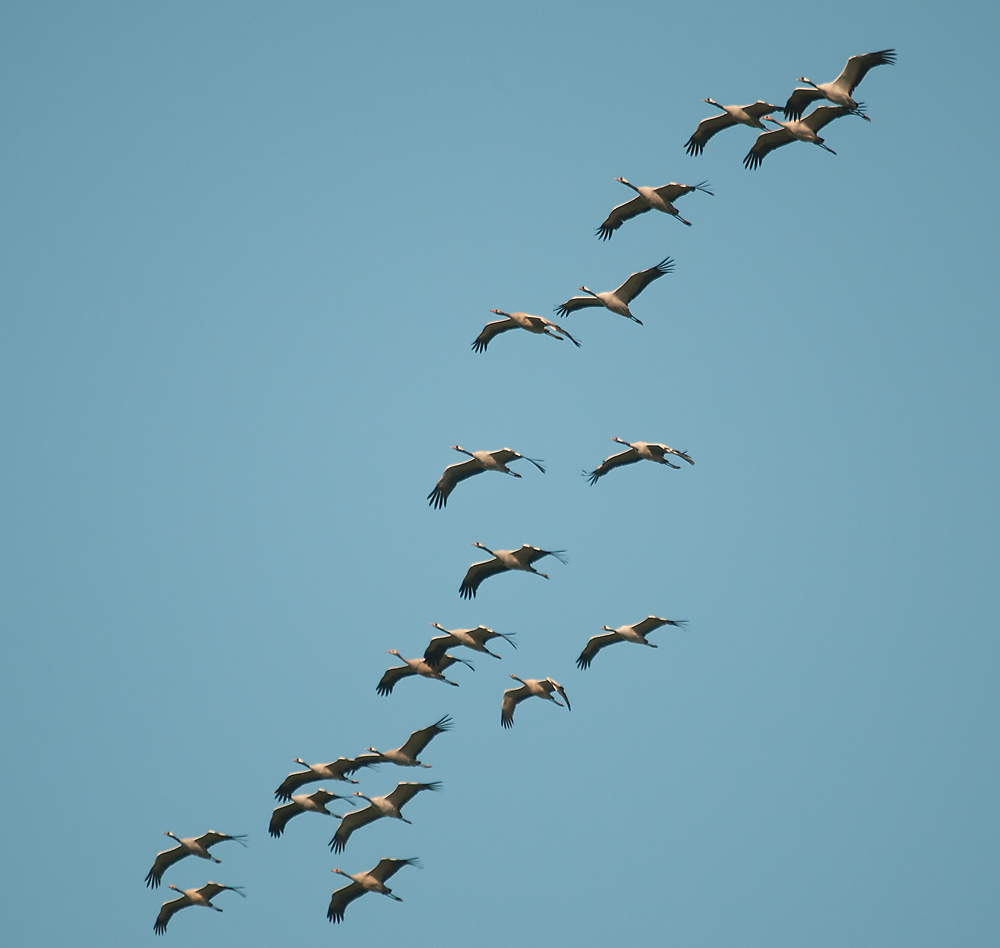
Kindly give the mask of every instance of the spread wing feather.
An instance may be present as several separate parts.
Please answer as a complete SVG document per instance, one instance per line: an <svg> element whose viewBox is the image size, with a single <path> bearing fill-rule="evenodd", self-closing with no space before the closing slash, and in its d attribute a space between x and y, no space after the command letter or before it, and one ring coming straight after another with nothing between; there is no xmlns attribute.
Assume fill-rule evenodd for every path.
<svg viewBox="0 0 1000 948"><path fill-rule="evenodd" d="M617 642L622 641L621 636L616 632L612 632L602 635L595 635L589 639L577 660L577 666L582 670L588 669L597 653L602 649Z"/></svg>

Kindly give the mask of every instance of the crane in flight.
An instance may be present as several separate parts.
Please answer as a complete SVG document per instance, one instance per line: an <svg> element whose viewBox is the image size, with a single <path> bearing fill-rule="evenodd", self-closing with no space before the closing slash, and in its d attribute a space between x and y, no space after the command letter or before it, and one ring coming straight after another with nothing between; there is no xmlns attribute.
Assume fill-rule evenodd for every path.
<svg viewBox="0 0 1000 948"><path fill-rule="evenodd" d="M383 858L375 867L367 872L355 874L349 874L338 868L333 868L332 872L340 874L351 880L350 884L333 892L328 909L327 916L330 921L336 923L343 921L345 909L350 903L369 892L385 895L400 903L402 899L397 896L384 883L405 866L419 866L418 858L402 859Z"/></svg>
<svg viewBox="0 0 1000 948"><path fill-rule="evenodd" d="M475 597L479 587L485 579L506 571L526 571L547 579L548 575L534 569L533 563L547 556L552 556L564 564L568 561L564 555L565 551L547 551L525 544L518 550L490 550L480 543L471 544L491 554L493 559L474 563L470 566L460 588L460 597L470 599Z"/></svg>
<svg viewBox="0 0 1000 948"><path fill-rule="evenodd" d="M872 68L882 65L894 65L896 61L896 51L890 48L850 57L840 75L831 82L818 84L805 77L800 77L795 81L807 83L807 87L795 89L787 101L783 110L786 119L799 120L808 105L817 100L826 99L835 105L842 106L870 122L869 117L860 111L861 105L853 99L853 92Z"/></svg>
<svg viewBox="0 0 1000 948"><path fill-rule="evenodd" d="M614 179L637 192L637 197L613 208L604 222L595 233L603 240L609 240L615 231L619 229L624 222L651 210L656 210L673 216L688 227L692 224L682 217L672 202L678 198L693 191L701 191L713 197L713 192L706 190L707 180L695 185L680 184L673 182L657 188L633 185L621 176Z"/></svg>
<svg viewBox="0 0 1000 948"><path fill-rule="evenodd" d="M701 100L722 110L723 114L712 116L701 121L685 146L687 153L692 156L702 154L706 143L721 130L740 124L767 131L767 127L761 123L761 116L780 110L781 106L769 104L760 100L746 106L723 105L710 98Z"/></svg>
<svg viewBox="0 0 1000 948"><path fill-rule="evenodd" d="M472 664L449 654L444 655L436 662L432 663L424 659L405 659L396 649L386 651L398 657L406 665L393 667L386 670L376 689L379 695L386 696L391 693L396 683L401 679L415 675L438 680L457 687L457 683L445 678L441 672L459 661L474 670Z"/></svg>
<svg viewBox="0 0 1000 948"><path fill-rule="evenodd" d="M630 443L616 437L611 440L627 446L628 450L607 458L592 472L584 472L591 485L596 484L598 480L615 468L636 463L642 460L648 460L665 465L678 470L681 466L674 464L667 459L667 454L676 456L686 461L693 466L695 462L686 452L676 450L664 444L641 442Z"/></svg>
<svg viewBox="0 0 1000 948"><path fill-rule="evenodd" d="M200 906L212 909L217 912L224 911L211 903L211 899L223 891L234 891L245 898L242 887L225 886L210 881L200 888L182 890L171 884L169 888L181 893L181 897L162 904L154 925L154 933L159 934L164 934L168 924L173 915L182 909L192 906Z"/></svg>
<svg viewBox="0 0 1000 948"><path fill-rule="evenodd" d="M760 135L744 159L744 166L750 170L758 168L768 153L794 141L800 141L814 144L833 154L836 154L817 133L830 122L845 115L863 115L863 106L858 106L852 109L845 106L826 106L817 108L800 120L784 122L770 117L763 119L780 127Z"/></svg>
<svg viewBox="0 0 1000 948"><path fill-rule="evenodd" d="M440 782L425 783L409 782L400 782L393 791L383 796L371 798L359 792L353 794L369 801L369 806L351 812L342 818L341 823L329 845L334 852L342 851L354 831L363 826L382 818L391 818L410 823L400 812L403 806L416 795L424 790L437 791L440 787Z"/></svg>
<svg viewBox="0 0 1000 948"><path fill-rule="evenodd" d="M195 856L218 863L222 861L208 853L211 847L224 841L236 841L245 847L246 835L227 835L211 830L197 838L179 838L169 830L163 833L178 843L176 847L158 853L150 870L145 879L147 887L158 888L165 870L178 861L188 856Z"/></svg>
<svg viewBox="0 0 1000 948"><path fill-rule="evenodd" d="M606 626L601 627L607 634L594 636L589 639L577 660L577 666L582 670L589 668L593 659L601 649L622 641L657 648L655 643L647 641L646 636L664 625L670 625L682 629L686 624L686 620L671 620L653 616L649 616L635 624L622 626L616 629Z"/></svg>
<svg viewBox="0 0 1000 948"><path fill-rule="evenodd" d="M445 507L450 494L460 482L481 473L491 471L509 475L516 478L521 478L521 474L508 469L507 465L513 461L523 459L529 461L544 474L545 470L540 460L529 458L507 447L492 451L468 451L460 446L453 444L452 449L469 456L470 460L447 466L437 484L428 496L429 505L437 509Z"/></svg>
<svg viewBox="0 0 1000 948"><path fill-rule="evenodd" d="M370 753L359 758L365 761L367 766L384 762L395 764L399 766L431 768L430 764L422 763L417 757L434 737L445 732L451 728L452 722L450 715L445 715L432 725L413 732L405 743L399 747L388 751L382 752L373 747L366 748Z"/></svg>
<svg viewBox="0 0 1000 948"><path fill-rule="evenodd" d="M489 322L484 327L472 344L473 351L478 353L485 352L491 340L497 335L518 328L537 334L544 334L560 341L564 336L578 348L580 344L571 334L547 318L520 312L507 313L494 308L491 312L505 318Z"/></svg>
<svg viewBox="0 0 1000 948"><path fill-rule="evenodd" d="M672 271L674 265L671 258L667 257L656 266L631 274L627 280L615 290L597 293L584 286L578 288L588 295L573 297L556 308L557 315L564 317L570 313L586 307L603 306L610 311L634 321L642 326L642 322L631 314L629 305L651 282Z"/></svg>
<svg viewBox="0 0 1000 948"><path fill-rule="evenodd" d="M531 679L523 680L512 674L511 678L521 683L521 687L506 690L503 695L501 713L501 724L504 729L512 728L514 711L519 703L531 697L538 697L555 703L562 707L562 703L552 696L554 691L564 699L567 710L571 710L570 702L562 686L553 679L549 678L538 680Z"/></svg>

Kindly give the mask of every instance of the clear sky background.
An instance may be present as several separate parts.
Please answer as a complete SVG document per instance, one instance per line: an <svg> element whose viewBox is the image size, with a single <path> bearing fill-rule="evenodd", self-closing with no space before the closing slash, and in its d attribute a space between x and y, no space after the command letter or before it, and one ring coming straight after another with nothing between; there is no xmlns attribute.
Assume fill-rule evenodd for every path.
<svg viewBox="0 0 1000 948"><path fill-rule="evenodd" d="M883 3L810 11L797 3L168 3L6 3L0 13L0 396L2 400L2 896L9 944L147 945L163 894L142 884L165 831L249 833L249 847L219 846L220 866L189 859L168 871L163 883L245 885L248 899L220 895L221 916L192 908L174 918L164 941L194 946L507 944L724 946L995 946L998 932L997 351L997 126L990 119L998 30L996 4ZM429 772L385 767L359 775L364 793L385 793L400 779L440 779L444 787L409 804L411 826L388 820L358 832L341 856L326 849L336 822L304 814L275 842L266 833L274 789L295 764L393 746L448 712L456 727L428 747ZM844 118L825 129L835 155L794 143L749 173L741 163L756 133L733 128L691 159L682 144L712 109L699 100L784 102L799 75L832 80L851 54L895 46L899 65L872 70L859 90L873 122ZM548 315L582 283L603 290L670 254L677 266L633 304L644 327L594 309L565 320L583 348L519 332L498 337L484 356L469 347L494 307ZM421 654L435 622L515 633L518 647L452 670L460 688L408 679L387 699L374 692L392 649ZM711 181L715 198L693 193L679 203L692 228L649 213L601 244L593 230L628 195L617 175L641 184ZM457 595L476 542L568 550L547 581L515 573L490 580L470 604ZM546 461L545 476L521 462L522 480L487 474L459 486L443 512L425 502L456 445L512 449ZM324 917L337 866L356 873L385 856L422 858L391 882L403 904L368 895L335 931ZM591 488L579 474L613 452L611 437L664 442L692 452L695 468L626 467ZM658 651L616 645L581 673L573 664L588 636L652 613L691 622L653 635ZM522 704L510 733L497 720L508 674L559 679L574 708Z"/></svg>

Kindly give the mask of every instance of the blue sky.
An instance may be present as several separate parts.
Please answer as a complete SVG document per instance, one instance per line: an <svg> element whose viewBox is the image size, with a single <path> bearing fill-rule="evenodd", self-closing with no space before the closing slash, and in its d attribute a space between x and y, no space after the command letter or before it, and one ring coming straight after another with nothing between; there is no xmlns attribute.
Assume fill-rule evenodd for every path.
<svg viewBox="0 0 1000 948"><path fill-rule="evenodd" d="M0 14L0 252L3 567L1 571L4 928L14 943L149 944L161 896L142 887L164 831L249 833L249 848L220 847L221 865L179 863L163 882L246 885L247 901L222 895L223 916L192 909L172 920L167 940L222 947L349 937L356 944L531 941L596 946L621 938L681 946L995 945L997 934L997 385L995 125L986 124L998 25L994 5L878 4L840 16L791 4L651 4L605 4L100 4L10 3ZM294 765L395 745L447 712L456 724L425 753L443 790L410 803L412 826L386 821L358 832L341 856L326 849L336 823L305 814L277 842L266 835L273 790ZM773 153L755 173L741 167L754 133L733 128L691 159L682 146L715 100L784 102L799 75L833 79L850 54L895 46L899 65L873 70L859 90L873 122L842 119L825 130L836 156L798 143ZM510 332L476 356L469 347L494 308L548 315L582 283L603 290L670 254L677 266L632 306L644 326L592 309L564 321L583 347ZM460 688L407 680L387 699L374 694L392 648L417 656L433 633L428 622L515 632L518 647L452 670ZM679 203L692 228L649 213L601 244L593 230L628 194L614 176L642 184L710 180L715 197L692 194ZM522 480L486 475L460 485L442 512L424 500L458 445L513 449L547 462L544 476L522 461ZM569 565L489 580L470 604L457 597L473 543L567 549ZM422 858L392 881L402 905L370 896L351 906L339 932L324 918L336 867L360 872L384 856ZM579 474L612 453L611 437L665 442L692 453L695 468L626 467L591 488ZM652 613L691 622L654 633L657 651L618 645L581 673L573 664L588 636ZM498 708L510 675L558 678L574 710L529 702L503 733ZM386 766L361 778L364 793L383 793L414 773Z"/></svg>

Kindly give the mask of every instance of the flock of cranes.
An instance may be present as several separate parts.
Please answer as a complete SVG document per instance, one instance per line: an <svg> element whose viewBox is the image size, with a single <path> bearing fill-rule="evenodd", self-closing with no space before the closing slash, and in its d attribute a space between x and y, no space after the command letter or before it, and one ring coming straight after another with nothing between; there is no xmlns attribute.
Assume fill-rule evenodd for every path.
<svg viewBox="0 0 1000 948"><path fill-rule="evenodd" d="M279 804L271 811L269 835L279 839L291 819L307 812L340 820L328 847L335 853L343 852L354 832L382 818L411 822L400 811L419 793L439 790L440 782L400 782L387 795L338 794L320 787L310 794L295 792L306 785L323 780L359 784L352 775L381 763L421 769L432 766L419 759L433 739L451 729L453 720L447 714L429 726L414 731L401 746L384 752L370 746L359 756L313 765L298 757L293 761L307 769L289 773L273 793ZM709 140L721 130L740 124L762 130L743 162L747 168L757 168L769 152L795 141L809 142L832 152L818 132L836 118L851 114L870 122L863 103L855 101L852 94L872 67L895 64L895 50L886 49L850 58L841 74L830 83L815 83L802 76L783 108L760 100L745 106L722 105L709 97L703 100L722 112L701 122L684 147L690 156L700 156ZM501 660L485 643L500 637L516 650L512 632L499 632L485 626L450 630L435 622L430 624L442 634L432 638L421 657L404 658L397 649L387 650L404 664L388 668L375 688L379 696L389 697L400 679L417 676L459 687L443 673L457 663L475 670L471 663L448 652L452 648L465 648ZM672 202L695 191L711 195L705 181L692 185L672 183L656 188L637 186L621 177L614 179L636 192L636 197L612 209L596 235L606 242L628 220L654 209L690 226ZM447 467L427 498L431 508L444 509L452 492L463 480L490 471L520 478L508 465L523 459L545 474L542 462L509 449L469 451L455 444L451 447L469 458ZM582 296L575 296L555 308L561 318L586 307L601 307L641 325L629 306L651 283L674 270L674 261L668 256L657 265L631 274L617 290L597 292L581 285ZM526 572L549 579L533 565L547 556L566 564L565 550L545 550L526 544L515 550L492 550L479 542L472 544L490 555L490 559L471 564L458 590L462 599L474 599L483 581L506 571ZM332 893L326 916L332 922L342 922L348 905L369 891L402 902L385 883L403 867L420 865L417 858L382 858L372 869L352 874L336 867L330 871L351 881ZM605 625L587 641L575 663L580 671L588 670L599 651L621 642L656 648L647 636L666 625L682 630L687 621L650 615L640 621L615 628ZM157 854L146 878L147 887L158 888L167 869L189 856L220 863L208 850L230 840L245 846L245 836L208 832L199 837L181 838L166 832L178 845ZM616 439L611 439L627 448L584 473L592 486L616 468L646 460L680 470L671 457L695 465L689 454L661 443ZM520 312L491 311L503 319L487 323L471 347L482 354L495 336L516 328L581 345L571 334L549 319ZM525 679L509 674L520 685L502 692L500 726L510 730L517 706L533 696L572 710L566 691L554 678ZM170 885L181 897L163 903L153 926L157 934L164 933L173 914L191 905L222 911L211 900L225 890L243 894L241 887L208 883L199 888L183 889ZM354 806L361 799L368 805L338 815L326 808L335 801ZM803 116L804 109L819 99L831 102ZM785 122L770 116L782 109Z"/></svg>

